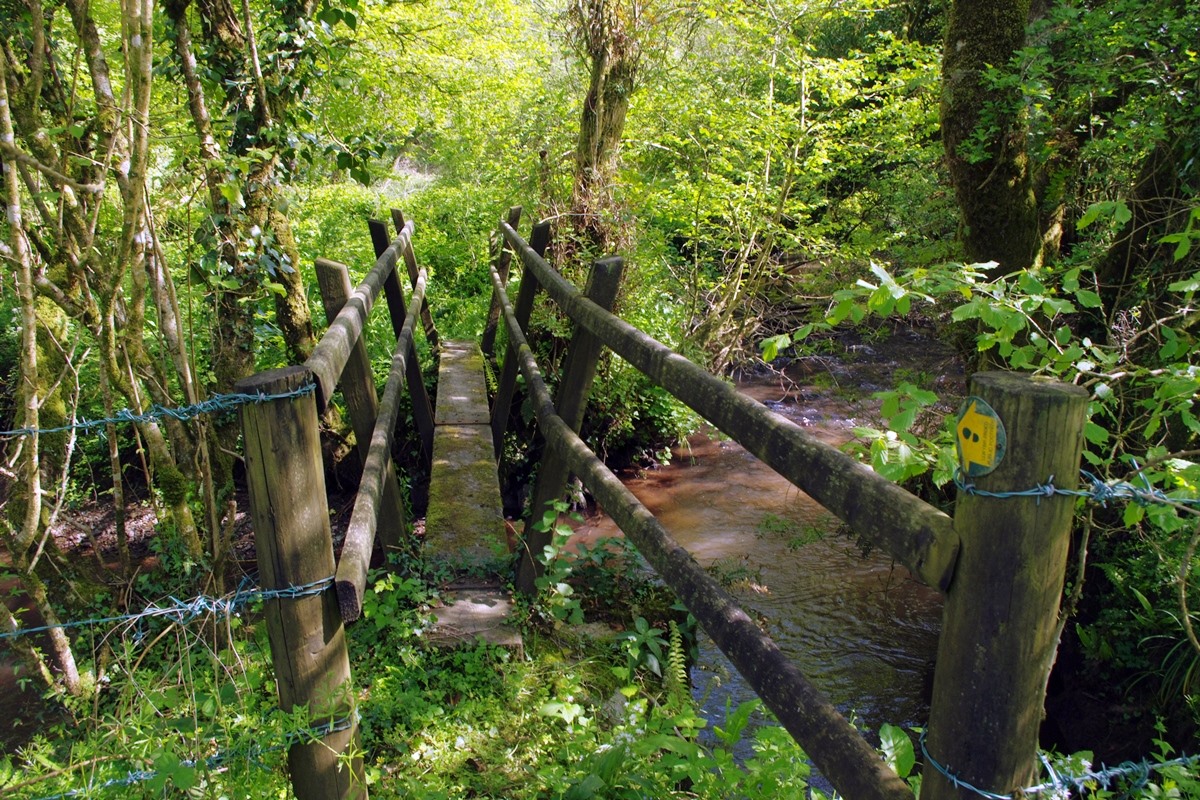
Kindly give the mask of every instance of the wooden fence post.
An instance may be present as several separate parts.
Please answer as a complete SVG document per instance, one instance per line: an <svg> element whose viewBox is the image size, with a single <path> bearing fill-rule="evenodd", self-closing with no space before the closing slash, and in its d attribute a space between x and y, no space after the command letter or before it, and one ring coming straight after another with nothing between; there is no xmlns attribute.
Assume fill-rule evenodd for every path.
<svg viewBox="0 0 1200 800"><path fill-rule="evenodd" d="M531 595L536 592L535 581L543 569L537 558L552 539L552 533L537 530L536 525L554 502L560 499L570 474L565 453L548 441L538 471L538 477L532 497L529 519L525 527L525 546L518 571L516 585L518 590ZM566 357L556 400L556 412L575 433L579 433L602 347L600 339L578 324ZM584 295L605 310L611 310L617 295L624 263L621 257L607 257L594 262Z"/></svg>
<svg viewBox="0 0 1200 800"><path fill-rule="evenodd" d="M308 586L330 578L335 572L314 394L241 406L245 461L261 586L269 591ZM343 762L343 758L358 751L358 731L345 634L332 585L316 595L267 600L264 608L280 705L285 712L306 706L314 726L338 721L327 735L291 744L288 753L289 772L298 800L365 800L367 793L361 756ZM307 367L297 366L260 373L238 382L236 391L249 394L274 394L292 392L313 383L313 374Z"/></svg>
<svg viewBox="0 0 1200 800"><path fill-rule="evenodd" d="M502 449L518 373L518 359L510 343L505 357L492 408L492 429L496 458L501 457ZM539 283L530 270L523 270L522 276L514 311L517 322L523 331L527 329ZM530 246L539 256L544 254L550 242L551 224L545 220L534 225L530 238Z"/></svg>
<svg viewBox="0 0 1200 800"><path fill-rule="evenodd" d="M486 360L495 363L494 347L501 310L501 302L498 294L494 291L485 327L480 342L481 351ZM510 269L512 253L501 231L497 231L495 244L498 249L495 254L495 265L503 283L507 284ZM509 208L506 219L508 225L514 229L518 227L522 211L522 206L514 206Z"/></svg>
<svg viewBox="0 0 1200 800"><path fill-rule="evenodd" d="M411 347L406 364L406 380L412 405L414 422L416 424L426 459L431 459L434 430L433 409L422 376L414 342ZM399 337L406 318L404 291L397 278L398 266L383 283L394 336ZM381 256L390 244L385 223L377 220L368 220L368 225L377 259ZM431 340L431 345L437 344Z"/></svg>
<svg viewBox="0 0 1200 800"><path fill-rule="evenodd" d="M961 538L961 550L947 595L937 659L927 743L928 755L945 771L983 791L1004 794L1029 786L1036 775L1036 751L1047 682L1057 647L1057 627L1075 499L1067 496L989 497L960 490L953 522ZM1074 486L1077 480L1088 395L1083 388L1006 372L990 372L973 375L970 392L991 407L1007 434L1007 450L994 472L973 479L978 490L996 493L1024 491L1054 481L1061 486ZM978 799L978 794L956 785L928 759L923 773L922 800ZM970 404L968 414L959 423L960 429L972 423Z"/></svg>

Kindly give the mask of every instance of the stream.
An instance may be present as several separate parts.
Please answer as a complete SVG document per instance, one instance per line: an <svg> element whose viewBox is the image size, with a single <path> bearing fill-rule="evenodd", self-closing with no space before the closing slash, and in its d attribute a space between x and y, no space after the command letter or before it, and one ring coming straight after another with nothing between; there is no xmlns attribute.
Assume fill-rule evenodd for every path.
<svg viewBox="0 0 1200 800"><path fill-rule="evenodd" d="M865 554L855 540L839 530L836 518L737 444L702 433L673 451L673 463L624 478L627 486L693 556L727 586L747 612L754 616L800 670L873 740L883 723L917 727L927 722L941 612L941 595L916 582L907 570L877 550ZM917 334L904 330L886 345L860 352L854 364L822 359L820 364L794 363L782 375L741 381L739 389L809 430L816 437L834 446L845 443L875 405L869 394L890 384L893 371L918 368L921 363L944 370L943 352ZM699 658L692 671L694 692L711 724L722 724L727 702L733 707L757 696L703 633ZM587 520L579 532L587 538L621 535L612 520L602 513ZM940 384L934 388L951 393L958 387ZM939 379L948 385L961 379L953 375ZM813 375L824 375L814 387Z"/></svg>

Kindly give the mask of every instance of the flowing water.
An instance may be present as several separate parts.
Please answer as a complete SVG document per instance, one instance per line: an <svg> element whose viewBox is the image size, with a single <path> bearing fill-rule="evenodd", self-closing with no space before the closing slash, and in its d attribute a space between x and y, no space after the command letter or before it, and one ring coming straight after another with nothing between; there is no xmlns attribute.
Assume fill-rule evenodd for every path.
<svg viewBox="0 0 1200 800"><path fill-rule="evenodd" d="M817 687L871 736L881 724L924 725L927 714L941 610L940 594L917 583L906 570L878 551L865 553L854 540L840 532L833 516L738 445L701 435L676 452L672 464L627 478L626 485L656 515L671 534L722 581ZM834 445L846 442L872 405L869 393L888 384L892 372L938 355L918 337L908 332L886 355L872 348L865 363L796 364L787 371L791 380L757 379L742 383L742 390L808 429L815 436ZM713 723L722 724L727 700L734 706L756 696L707 637L702 637L701 654L692 674L696 693ZM620 535L611 520L602 514L588 520L580 532L589 537ZM832 376L841 386L812 388L812 375Z"/></svg>

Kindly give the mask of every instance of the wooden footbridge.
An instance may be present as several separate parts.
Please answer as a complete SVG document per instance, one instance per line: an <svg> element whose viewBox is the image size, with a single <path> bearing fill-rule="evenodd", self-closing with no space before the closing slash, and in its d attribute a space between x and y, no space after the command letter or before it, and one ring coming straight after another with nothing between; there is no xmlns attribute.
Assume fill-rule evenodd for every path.
<svg viewBox="0 0 1200 800"><path fill-rule="evenodd" d="M240 384L239 391L285 397L243 407L246 464L262 585L266 589L315 585L335 573L335 590L294 600L268 602L266 612L280 701L285 710L307 706L314 718L353 719L353 694L343 628L359 618L372 550L406 548L409 527L390 454L401 394L408 390L423 451L433 464L423 550L461 565L490 557L506 545L496 468L519 374L547 444L529 509L535 520L560 497L570 474L578 477L844 798L912 799L912 792L855 729L600 461L578 436L600 350L610 348L842 519L862 540L889 553L921 581L947 594L926 746L942 768L924 770L922 800L974 796L967 783L1004 795L1032 782L1045 687L1061 628L1058 618L1074 500L1063 496L1004 498L970 494L960 497L953 519L877 475L610 313L623 267L619 257L595 262L586 292L570 284L542 258L550 241L550 224L537 223L527 241L518 234L519 208L498 225L490 268L495 295L481 343L439 341L425 296L426 277L413 252L413 224L394 211L395 237L379 221L369 223L378 261L353 292L344 265L320 259L316 265L330 327L306 364L258 374ZM978 488L996 493L1021 491L1049 476L1077 474L1087 396L1081 389L1005 373L974 375L971 389L1007 426L1007 453L993 472L977 479ZM334 558L318 436L319 415L340 387L365 465L344 545ZM345 760L358 734L351 723L317 741L292 745L288 761L297 798L367 797L361 764ZM461 581L448 591L452 602L439 618L443 635L520 641L503 623L508 601L496 583ZM525 336L537 293L544 292L576 325L556 396L552 399ZM368 316L382 293L397 341L383 396L378 399L363 340ZM532 592L547 534L527 525L515 587ZM439 360L436 404L427 397L413 342L418 323ZM485 359L492 360L498 329L506 334L496 390L489 396L483 377ZM516 302L508 297L511 263L522 271Z"/></svg>

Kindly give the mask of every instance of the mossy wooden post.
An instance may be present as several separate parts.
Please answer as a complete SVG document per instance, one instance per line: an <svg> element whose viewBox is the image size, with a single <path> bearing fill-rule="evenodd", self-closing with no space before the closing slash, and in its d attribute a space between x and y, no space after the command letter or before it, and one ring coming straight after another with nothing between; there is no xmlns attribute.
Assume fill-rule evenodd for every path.
<svg viewBox="0 0 1200 800"><path fill-rule="evenodd" d="M335 570L321 455L315 395L309 395L242 406L245 463L261 586L269 590L306 586L330 578ZM358 734L345 635L333 587L316 595L267 600L264 608L278 693L283 711L306 707L314 727L335 720L345 724L309 743L298 742L289 746L288 764L295 795L300 800L366 799L367 793L361 757L345 758L358 750ZM236 391L249 394L274 394L292 392L313 383L313 375L307 367L297 366L260 373L237 383Z"/></svg>
<svg viewBox="0 0 1200 800"><path fill-rule="evenodd" d="M339 383L350 414L360 461L365 465L375 422L378 415L378 397L365 342L365 329L356 342L344 369ZM402 549L406 530L403 500L393 466L389 461L384 479L378 530L381 544L385 551ZM327 319L332 322L353 291L346 265L318 258L315 263L317 277Z"/></svg>
<svg viewBox="0 0 1200 800"><path fill-rule="evenodd" d="M427 340L436 352L439 348L440 340L431 313L427 298L422 305L421 314L423 327ZM406 265L412 287L416 286L419 270L414 252L410 241L403 249L401 254ZM403 231L406 223L402 212L397 209L391 209L391 215L397 234Z"/></svg>
<svg viewBox="0 0 1200 800"><path fill-rule="evenodd" d="M503 365L492 408L492 429L496 457L499 458L503 450L503 443L518 373L518 358L510 343ZM527 329L539 283L532 271L524 269L514 310L517 323L523 331ZM533 225L529 245L539 256L544 255L550 243L551 224L543 221Z"/></svg>
<svg viewBox="0 0 1200 800"><path fill-rule="evenodd" d="M412 405L414 422L417 427L426 459L431 458L434 431L433 410L422 376L414 342L407 356L405 377ZM399 337L406 318L404 291L397 277L397 271L393 270L383 284L394 335ZM376 258L381 257L390 244L385 222L371 219L368 223Z"/></svg>
<svg viewBox="0 0 1200 800"><path fill-rule="evenodd" d="M494 349L501 308L501 302L498 294L494 291L489 312L480 343L481 350L485 358L494 363L495 359ZM495 266L503 282L507 284L510 269L512 253L503 236L502 231L498 231L495 236ZM516 229L519 223L523 207L513 205L507 212L506 221L509 226Z"/></svg>
<svg viewBox="0 0 1200 800"><path fill-rule="evenodd" d="M565 454L553 442L548 442L541 461L530 507L530 517L526 524L525 544L517 577L516 588L527 594L535 593L535 581L543 568L536 558L552 540L551 532L538 530L537 524L554 502L560 499L570 474ZM556 402L557 413L575 433L579 433L602 347L601 340L578 324L566 357ZM594 262L584 295L606 311L611 310L616 298L623 268L623 258L607 257Z"/></svg>
<svg viewBox="0 0 1200 800"><path fill-rule="evenodd" d="M979 789L1005 795L1032 784L1036 775L1036 751L1048 677L1056 652L1059 603L1063 587L1075 499L1066 495L992 498L960 491L953 521L962 541L955 574L948 590L939 645L927 744L930 756L952 774ZM1078 387L1006 372L987 372L973 376L970 391L994 409L1007 434L1007 451L994 472L972 479L979 490L1001 493L1027 490L1051 481L1070 487L1077 481L1088 393ZM978 799L974 792L957 788L929 763L923 771L922 800Z"/></svg>

